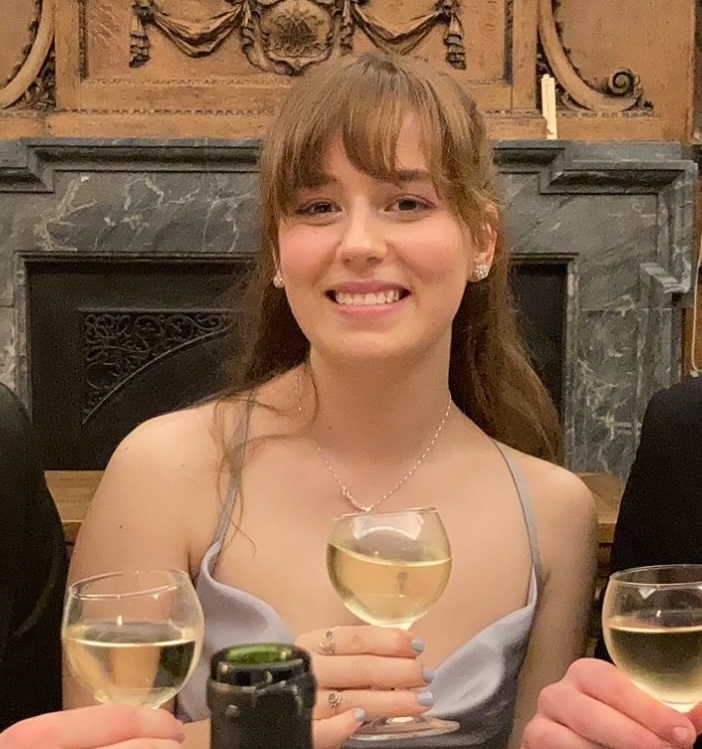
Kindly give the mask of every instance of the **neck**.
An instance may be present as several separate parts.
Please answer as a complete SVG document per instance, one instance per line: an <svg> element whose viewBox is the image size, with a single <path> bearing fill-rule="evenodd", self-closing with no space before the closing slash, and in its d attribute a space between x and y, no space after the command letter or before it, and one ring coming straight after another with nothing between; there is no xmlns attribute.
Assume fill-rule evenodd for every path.
<svg viewBox="0 0 702 749"><path fill-rule="evenodd" d="M312 351L309 366L300 371L300 404L304 414L315 417L310 426L311 432L321 449L333 455L347 455L362 460L401 462L416 459L432 438L445 416L449 402L448 377L449 358L447 352L440 362L435 355L402 367L382 362L376 364L362 363L333 363Z"/></svg>

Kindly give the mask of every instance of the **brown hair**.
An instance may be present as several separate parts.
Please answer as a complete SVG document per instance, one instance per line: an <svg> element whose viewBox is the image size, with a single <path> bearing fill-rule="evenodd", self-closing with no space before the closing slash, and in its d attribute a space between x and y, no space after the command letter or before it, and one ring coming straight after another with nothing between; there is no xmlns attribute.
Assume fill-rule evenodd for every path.
<svg viewBox="0 0 702 749"><path fill-rule="evenodd" d="M452 327L449 385L455 404L490 436L527 453L554 460L560 455L561 429L552 401L533 369L517 331L515 310L509 286L509 260L494 181L494 166L484 122L472 98L454 80L418 60L375 53L338 58L308 73L288 96L264 143L260 164L261 210L261 242L256 263L243 298L250 328L243 356L239 355L239 374L229 396L252 392L277 375L306 361L310 345L294 318L284 292L270 283L276 268L279 223L292 209L291 203L298 188L318 184L329 142L340 134L348 159L363 173L393 180L396 174L395 149L399 131L408 114L418 118L422 129L425 157L436 186L479 241L490 231L497 236L495 257L488 279L467 285Z"/></svg>

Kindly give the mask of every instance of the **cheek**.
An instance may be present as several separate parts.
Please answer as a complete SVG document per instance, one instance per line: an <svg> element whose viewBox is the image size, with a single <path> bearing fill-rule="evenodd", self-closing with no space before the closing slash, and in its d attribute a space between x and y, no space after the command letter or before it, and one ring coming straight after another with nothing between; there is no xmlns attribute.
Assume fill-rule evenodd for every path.
<svg viewBox="0 0 702 749"><path fill-rule="evenodd" d="M462 291L469 278L471 263L470 245L466 240L463 232L452 226L443 225L421 235L415 235L413 241L417 272L425 282L446 287L454 286Z"/></svg>
<svg viewBox="0 0 702 749"><path fill-rule="evenodd" d="M318 274L322 265L325 243L324 233L314 228L301 226L282 229L279 233L279 261L282 273L287 283L292 284Z"/></svg>

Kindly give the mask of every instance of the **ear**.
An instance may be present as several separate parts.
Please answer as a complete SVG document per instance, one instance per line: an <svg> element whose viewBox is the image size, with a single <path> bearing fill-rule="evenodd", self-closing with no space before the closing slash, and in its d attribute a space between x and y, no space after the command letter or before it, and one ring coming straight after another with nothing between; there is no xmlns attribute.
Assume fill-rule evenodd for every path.
<svg viewBox="0 0 702 749"><path fill-rule="evenodd" d="M480 236L476 238L476 242L474 256L474 265L483 265L489 268L493 265L497 239L497 230L495 222L486 222L481 228Z"/></svg>
<svg viewBox="0 0 702 749"><path fill-rule="evenodd" d="M497 240L497 231L495 222L487 221L481 227L479 233L471 233L470 241L472 250L468 258L468 283L478 283L488 277L494 260Z"/></svg>

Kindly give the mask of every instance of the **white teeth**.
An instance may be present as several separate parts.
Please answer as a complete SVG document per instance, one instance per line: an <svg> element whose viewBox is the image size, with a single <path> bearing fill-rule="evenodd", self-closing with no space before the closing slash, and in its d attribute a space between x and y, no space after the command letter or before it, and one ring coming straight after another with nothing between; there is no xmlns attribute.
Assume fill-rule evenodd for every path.
<svg viewBox="0 0 702 749"><path fill-rule="evenodd" d="M340 292L334 292L334 298L337 303L341 305L360 306L370 306L387 304L399 301L400 297L400 291L396 289L383 292L360 294L352 294Z"/></svg>

